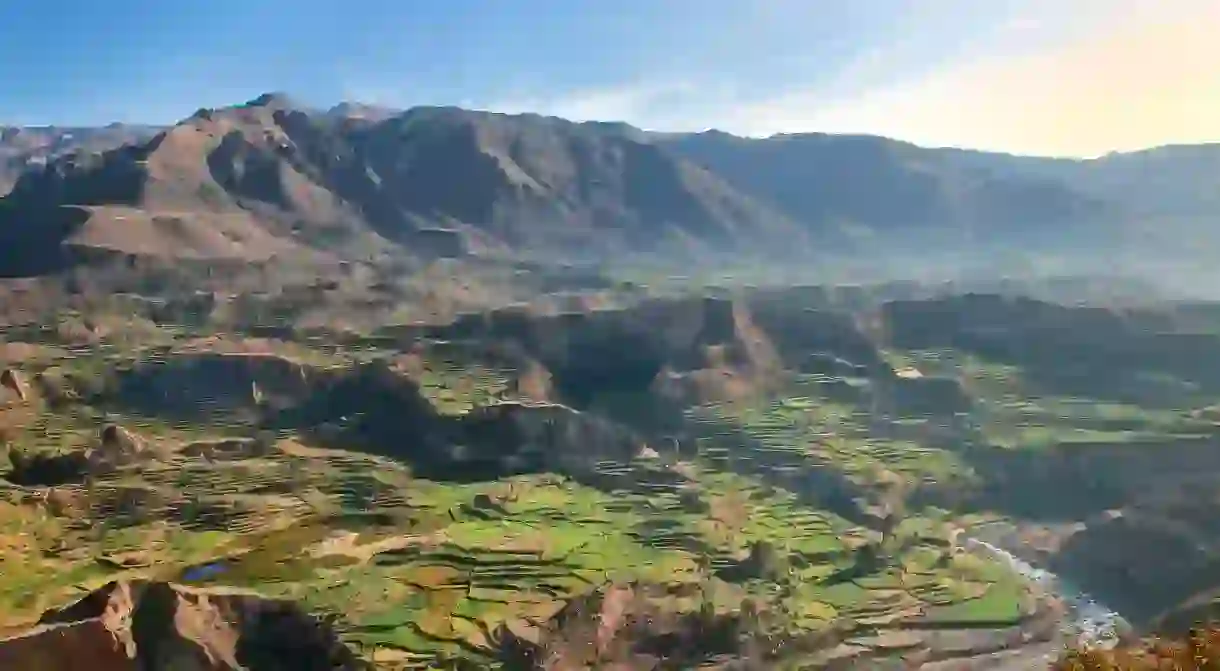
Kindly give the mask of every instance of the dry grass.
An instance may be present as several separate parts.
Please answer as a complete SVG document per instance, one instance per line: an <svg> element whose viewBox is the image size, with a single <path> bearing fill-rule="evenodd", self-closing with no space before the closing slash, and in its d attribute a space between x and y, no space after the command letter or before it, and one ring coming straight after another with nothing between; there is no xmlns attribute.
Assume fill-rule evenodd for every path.
<svg viewBox="0 0 1220 671"><path fill-rule="evenodd" d="M77 245L145 256L217 260L222 259L265 260L273 256L306 255L306 249L287 239L274 236L261 226L251 214L244 212L210 212L193 209L185 211L140 209L128 207L107 206L90 208L88 221L66 242Z"/></svg>

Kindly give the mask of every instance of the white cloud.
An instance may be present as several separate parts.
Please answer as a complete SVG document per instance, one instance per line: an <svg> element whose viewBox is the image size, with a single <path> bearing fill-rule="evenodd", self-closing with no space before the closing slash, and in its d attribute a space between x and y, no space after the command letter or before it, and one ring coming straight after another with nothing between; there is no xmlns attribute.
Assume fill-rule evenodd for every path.
<svg viewBox="0 0 1220 671"><path fill-rule="evenodd" d="M996 13L992 30L981 31L937 62L919 62L920 51L949 13L912 14L907 33L925 41L898 39L863 50L832 77L820 76L816 85L794 81L784 90L753 98L744 97L730 84L702 85L701 81L641 82L550 97L523 97L486 107L506 111L533 111L575 119L625 120L653 130L696 130L713 127L745 135L767 135L779 132L854 132L883 134L926 144L964 146L1028 153L1067 155L1093 155L1166 143L1220 140L1220 41L1214 34L1220 23L1220 0L1021 0Z"/></svg>
<svg viewBox="0 0 1220 671"><path fill-rule="evenodd" d="M725 111L736 109L741 96L727 83L700 85L687 81L648 81L601 88L593 88L551 96L520 96L507 98L484 105L476 104L472 108L511 113L530 112L578 121L626 121L648 131L703 130L711 127L728 128L719 124Z"/></svg>
<svg viewBox="0 0 1220 671"><path fill-rule="evenodd" d="M1117 3L1128 11L1092 26L1089 32L1031 52L995 56L944 68L924 78L873 91L823 107L808 116L794 118L789 112L797 101L780 99L764 103L758 111L786 129L884 133L928 144L970 146L1028 153L1091 155L1168 143L1220 140L1220 41L1215 38L1215 26L1220 25L1220 1L1163 1L1157 8L1142 2Z"/></svg>
<svg viewBox="0 0 1220 671"><path fill-rule="evenodd" d="M535 112L540 114L557 116L576 121L638 119L646 118L655 113L660 99L688 88L685 84L636 83L574 91L555 96L523 96L507 99L488 105L488 109L509 113Z"/></svg>

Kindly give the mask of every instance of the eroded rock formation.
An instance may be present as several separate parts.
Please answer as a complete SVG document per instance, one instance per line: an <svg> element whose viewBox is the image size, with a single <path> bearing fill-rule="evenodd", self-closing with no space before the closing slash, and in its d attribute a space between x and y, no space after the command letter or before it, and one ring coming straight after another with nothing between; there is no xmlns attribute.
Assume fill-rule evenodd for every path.
<svg viewBox="0 0 1220 671"><path fill-rule="evenodd" d="M265 353L179 352L161 361L143 364L122 376L118 390L118 400L137 408L177 416L200 416L215 411L253 409L266 404L289 404L303 399L311 392L322 373L309 366L288 357Z"/></svg>
<svg viewBox="0 0 1220 671"><path fill-rule="evenodd" d="M575 407L584 407L600 394L645 393L658 390L693 400L710 400L739 396L765 385L779 367L779 358L765 333L755 325L744 304L721 298L656 299L624 308L564 313L556 315L536 314L520 307L463 317L437 335L452 339L477 338L512 343L550 372L558 397Z"/></svg>
<svg viewBox="0 0 1220 671"><path fill-rule="evenodd" d="M684 588L640 584L608 585L594 594L575 599L541 627L505 627L501 634L501 656L507 668L518 670L618 669L625 671L673 669L690 669L721 656L737 657L741 646L741 628L738 616L698 610L684 612L674 607L678 599L693 595L677 593Z"/></svg>
<svg viewBox="0 0 1220 671"><path fill-rule="evenodd" d="M343 671L366 668L327 625L290 602L270 600L255 595L194 589L163 582L130 581L110 583L68 607L46 613L33 630L0 641L0 669L23 669L121 671Z"/></svg>
<svg viewBox="0 0 1220 671"><path fill-rule="evenodd" d="M578 411L562 405L547 403L523 403L509 402L478 408L460 420L453 429L451 446L444 461L447 469L494 473L555 472L578 476L590 474L600 460L627 462L639 454L644 446L643 440L625 427L597 415Z"/></svg>

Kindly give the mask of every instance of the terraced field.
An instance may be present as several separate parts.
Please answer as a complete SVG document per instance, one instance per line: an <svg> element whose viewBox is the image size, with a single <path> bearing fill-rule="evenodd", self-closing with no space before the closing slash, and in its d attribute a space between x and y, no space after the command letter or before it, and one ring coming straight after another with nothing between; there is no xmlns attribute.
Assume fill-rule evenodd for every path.
<svg viewBox="0 0 1220 671"><path fill-rule="evenodd" d="M770 627L789 636L846 630L861 648L885 646L869 637L918 626L1013 627L1030 615L1033 603L1024 585L988 560L955 551L950 539L954 521L944 510L913 511L884 533L859 516L850 496L897 478L929 487L972 477L953 452L871 435L868 410L825 391L823 380L795 378L792 396L758 404L699 407L689 413L701 430L697 458L645 455L631 461L602 461L581 483L557 474L534 474L467 484L420 479L407 465L391 459L307 445L289 431L269 436L241 412L208 414L209 422L141 415L75 403L71 413L41 413L17 437L21 450L80 450L94 443L103 422L118 422L155 449L138 462L50 488L5 487L0 505L0 559L5 568L0 584L0 629L27 623L47 608L119 577L147 576L196 584L251 587L269 595L293 598L334 617L342 637L384 668L435 668L460 661L494 669L504 633L535 639L564 604L614 583L665 584L677 594L665 606L676 612L739 612L747 600L771 614ZM422 392L442 415L456 416L504 396L513 373L492 364L424 356L417 374ZM30 366L29 376L55 365L68 373L134 364L139 356L117 359L67 359ZM317 354L315 365L345 365L371 356L336 349ZM810 490L845 492L846 501L811 497ZM141 357L177 357L163 348Z"/></svg>
<svg viewBox="0 0 1220 671"><path fill-rule="evenodd" d="M501 625L528 636L570 599L610 582L639 581L695 585L709 583L705 570L713 573L711 596L699 591L685 607L695 609L702 598L712 598L720 610L734 610L747 595L775 604L796 630L818 630L842 618L881 623L928 608L948 619L993 621L1018 618L1013 586L965 557L953 559L953 572L939 565L938 546L918 543L903 551L897 566L852 580L834 579L853 565L853 552L873 534L831 514L802 506L793 495L766 487L754 479L721 472L698 473L679 487L654 486L644 491L599 491L553 476L530 476L484 485L456 485L416 480L394 462L287 446L275 457L216 462L186 459L161 469L143 471L138 484L121 475L95 483L86 495L93 504L85 517L67 523L44 514L9 520L28 529L37 543L61 542L87 551L48 556L24 566L7 563L1 609L34 617L42 607L121 575L149 575L198 583L254 587L268 594L300 599L319 611L337 614L344 637L374 659L422 669L454 657L489 664ZM796 558L788 578L746 579L732 575L751 545L762 541ZM646 481L652 464L605 466L611 473L631 467ZM134 515L121 514L122 501L138 500ZM29 512L29 507L7 506L3 510Z"/></svg>
<svg viewBox="0 0 1220 671"><path fill-rule="evenodd" d="M793 396L754 406L725 405L700 407L693 410L690 417L706 430L700 449L701 455L726 467L751 470L772 477L798 476L809 469L827 471L861 485L877 484L891 473L915 485L968 485L973 477L970 467L952 451L925 446L915 441L876 437L870 431L868 410L822 397Z"/></svg>
<svg viewBox="0 0 1220 671"><path fill-rule="evenodd" d="M486 405L503 395L508 388L511 372L480 362L462 362L439 356L424 357L422 364L424 369L419 381L423 392L443 414L462 414L475 407Z"/></svg>
<svg viewBox="0 0 1220 671"><path fill-rule="evenodd" d="M1188 406L1179 408L1154 407L1105 399L1063 395L1047 388L1018 366L988 361L976 356L950 350L923 351L889 351L886 356L895 367L913 368L927 374L957 378L973 401L973 419L991 445L1017 449L1037 449L1077 443L1158 443L1209 436L1215 432L1215 422L1199 416L1197 409ZM1199 402L1210 402L1203 396Z"/></svg>

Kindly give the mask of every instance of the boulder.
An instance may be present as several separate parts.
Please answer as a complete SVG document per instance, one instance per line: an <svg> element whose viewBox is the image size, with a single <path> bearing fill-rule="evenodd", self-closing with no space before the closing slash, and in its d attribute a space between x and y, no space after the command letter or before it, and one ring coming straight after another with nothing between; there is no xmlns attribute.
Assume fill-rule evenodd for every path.
<svg viewBox="0 0 1220 671"><path fill-rule="evenodd" d="M91 460L103 464L118 466L131 464L138 460L147 450L144 441L131 431L118 424L108 424L101 429L97 446L91 453Z"/></svg>
<svg viewBox="0 0 1220 671"><path fill-rule="evenodd" d="M510 381L509 390L512 396L519 398L537 401L554 401L555 392L551 374L543 365L532 359L525 358Z"/></svg>
<svg viewBox="0 0 1220 671"><path fill-rule="evenodd" d="M107 424L99 432L97 442L87 453L89 471L94 474L102 474L152 461L166 454L156 444L150 443L134 432L118 424Z"/></svg>
<svg viewBox="0 0 1220 671"><path fill-rule="evenodd" d="M22 374L11 368L5 368L0 373L0 388L5 390L19 401L26 401L28 397L28 386Z"/></svg>

